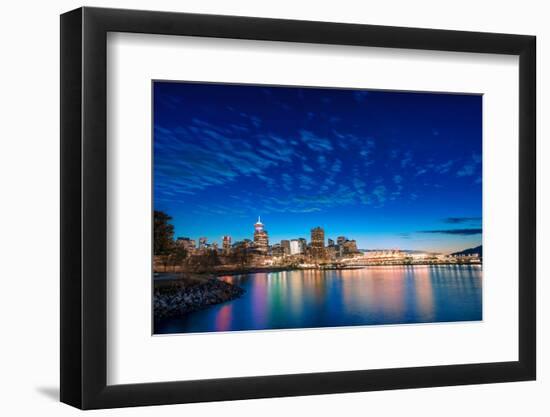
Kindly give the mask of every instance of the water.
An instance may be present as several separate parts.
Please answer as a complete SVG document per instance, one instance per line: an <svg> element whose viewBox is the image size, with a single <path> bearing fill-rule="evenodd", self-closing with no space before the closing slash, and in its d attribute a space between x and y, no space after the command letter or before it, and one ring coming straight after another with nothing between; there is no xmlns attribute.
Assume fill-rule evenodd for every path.
<svg viewBox="0 0 550 417"><path fill-rule="evenodd" d="M220 277L224 280L242 287L247 291L241 298L191 313L183 317L155 321L155 334L177 333L326 327L341 326L463 321L482 320L482 266L384 266L350 270L315 270L252 274Z"/></svg>

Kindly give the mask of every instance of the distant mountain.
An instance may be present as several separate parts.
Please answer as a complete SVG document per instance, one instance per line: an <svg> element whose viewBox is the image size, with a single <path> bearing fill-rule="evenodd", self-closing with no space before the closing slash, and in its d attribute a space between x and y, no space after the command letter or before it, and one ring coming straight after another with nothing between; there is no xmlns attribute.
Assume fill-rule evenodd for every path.
<svg viewBox="0 0 550 417"><path fill-rule="evenodd" d="M482 245L476 247L463 250L463 251L453 253L450 255L469 255L478 254L479 257L482 257Z"/></svg>

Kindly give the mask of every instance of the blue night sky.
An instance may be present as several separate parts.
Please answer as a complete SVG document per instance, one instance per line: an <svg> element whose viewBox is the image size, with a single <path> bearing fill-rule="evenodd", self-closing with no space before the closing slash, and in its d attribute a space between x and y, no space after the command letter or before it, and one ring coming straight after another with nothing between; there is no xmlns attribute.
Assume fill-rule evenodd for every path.
<svg viewBox="0 0 550 417"><path fill-rule="evenodd" d="M423 93L169 82L155 81L154 86L154 207L172 216L176 236L208 237L209 242L221 242L221 235L231 235L234 241L253 237L253 225L260 214L272 244L284 239L303 237L310 241L310 228L322 226L326 236L335 239L339 234L356 240L360 249L393 248L448 252L481 245L482 185L482 97L477 95Z"/></svg>

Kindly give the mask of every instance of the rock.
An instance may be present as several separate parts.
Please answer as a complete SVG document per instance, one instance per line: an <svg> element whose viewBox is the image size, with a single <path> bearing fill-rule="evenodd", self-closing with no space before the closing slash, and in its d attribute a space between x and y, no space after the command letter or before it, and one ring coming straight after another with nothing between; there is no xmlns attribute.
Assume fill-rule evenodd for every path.
<svg viewBox="0 0 550 417"><path fill-rule="evenodd" d="M245 291L240 287L213 278L193 286L176 286L168 288L155 289L153 305L154 307L154 314L156 318L180 316L206 307L235 299L243 295Z"/></svg>

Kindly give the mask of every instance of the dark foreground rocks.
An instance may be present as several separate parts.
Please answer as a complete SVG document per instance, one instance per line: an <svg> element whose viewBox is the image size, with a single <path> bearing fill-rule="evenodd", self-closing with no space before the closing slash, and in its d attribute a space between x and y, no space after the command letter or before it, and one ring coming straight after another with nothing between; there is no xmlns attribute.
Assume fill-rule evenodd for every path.
<svg viewBox="0 0 550 417"><path fill-rule="evenodd" d="M184 282L180 283L174 283L170 285L155 286L154 295L154 318L174 317L202 309L206 307L238 298L244 294L245 290L237 286L219 280L215 278L211 278L202 282L194 283L190 285Z"/></svg>

